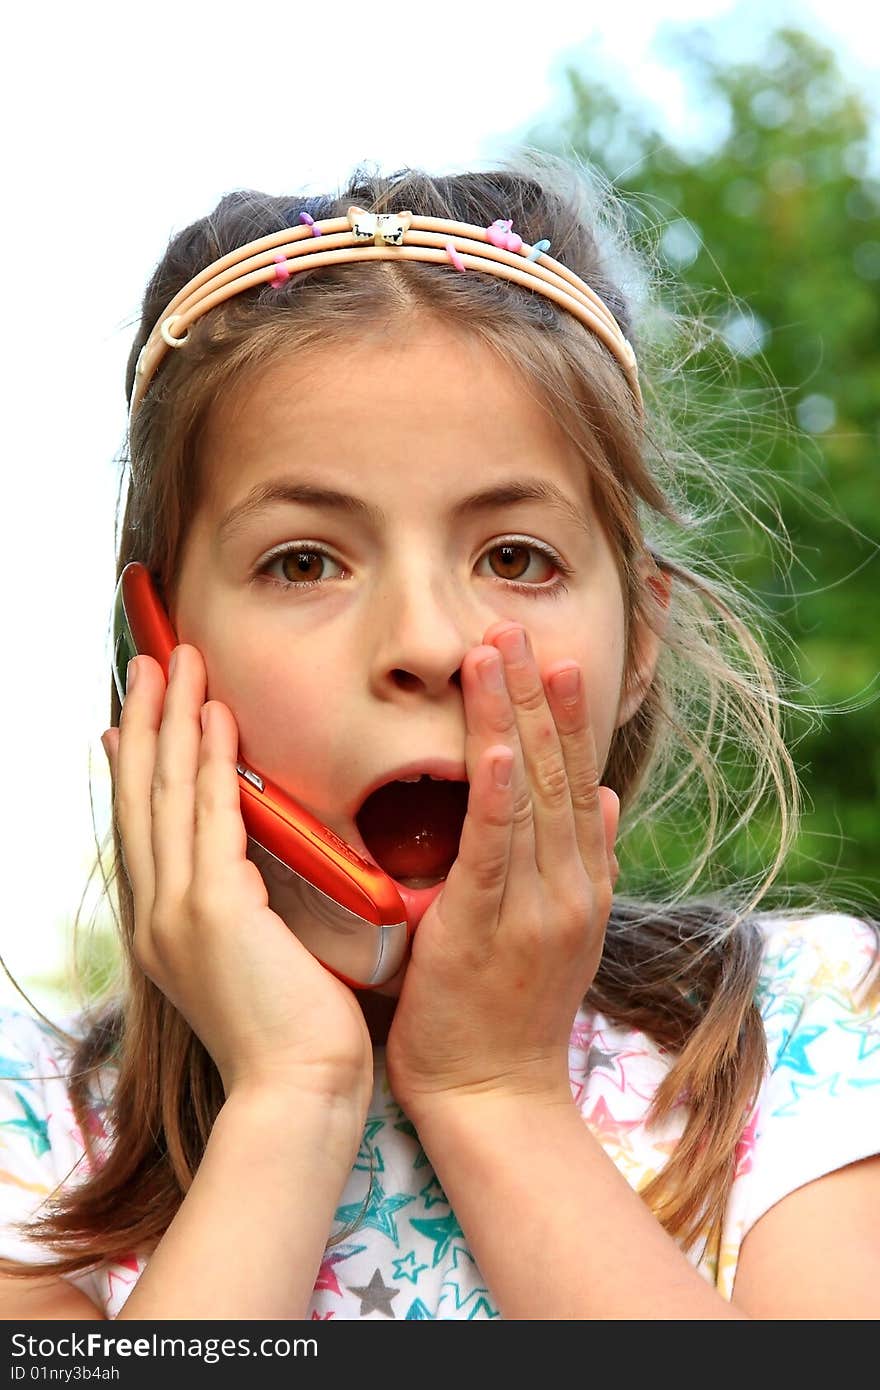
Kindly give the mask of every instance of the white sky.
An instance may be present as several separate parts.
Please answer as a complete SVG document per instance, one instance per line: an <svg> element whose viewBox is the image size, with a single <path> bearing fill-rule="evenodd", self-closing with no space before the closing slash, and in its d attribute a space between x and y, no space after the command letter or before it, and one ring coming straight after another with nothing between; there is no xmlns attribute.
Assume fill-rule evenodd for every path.
<svg viewBox="0 0 880 1390"><path fill-rule="evenodd" d="M4 904L0 948L12 970L46 1003L53 999L35 981L55 967L91 861L89 763L101 831L107 827L108 786L100 740L108 710L107 628L113 573L114 458L125 427L123 369L143 285L172 232L209 209L229 189L247 185L276 193L333 188L363 159L389 169L408 162L442 172L492 161L558 105L563 60L600 75L618 71L630 91L642 91L674 134L699 123L692 93L650 50L659 19L724 24L737 9L727 37L730 53L748 57L771 22L790 18L838 46L848 70L867 86L880 67L880 19L860 0L800 0L800 4L686 0L593 7L581 0L453 6L359 3L249 7L223 1L72 4L45 2L6 12L0 106L4 143L3 429L3 607L6 682L3 699L9 796L3 823ZM0 1000L12 994L0 975Z"/></svg>

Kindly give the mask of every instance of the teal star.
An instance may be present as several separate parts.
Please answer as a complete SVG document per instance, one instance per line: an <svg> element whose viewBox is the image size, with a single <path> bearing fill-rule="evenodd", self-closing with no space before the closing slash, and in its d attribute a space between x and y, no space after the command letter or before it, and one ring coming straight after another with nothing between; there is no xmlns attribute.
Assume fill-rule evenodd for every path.
<svg viewBox="0 0 880 1390"><path fill-rule="evenodd" d="M364 1226L376 1229L394 1242L395 1246L399 1246L399 1237L394 1216L398 1210L415 1200L413 1196L401 1193L394 1196L387 1196L380 1182L376 1181L372 1185L365 1211L363 1202L356 1202L339 1207L335 1215L335 1219L344 1223L355 1221Z"/></svg>
<svg viewBox="0 0 880 1390"><path fill-rule="evenodd" d="M385 1125L385 1121L381 1119L373 1119L366 1122L361 1143L354 1166L355 1169L369 1171L375 1167L379 1172L384 1171L384 1162L378 1149L373 1149L372 1141Z"/></svg>
<svg viewBox="0 0 880 1390"><path fill-rule="evenodd" d="M430 1208L434 1204L442 1203L448 1205L448 1200L435 1174L428 1183L420 1190L419 1195L423 1200L426 1208Z"/></svg>
<svg viewBox="0 0 880 1390"><path fill-rule="evenodd" d="M484 1287L471 1289L464 1297L458 1284L453 1281L445 1281L442 1289L451 1291L454 1298L456 1311L466 1307L472 1299L476 1300L468 1315L467 1320L474 1320L481 1312L490 1319L496 1318L500 1316L499 1310L494 1309L488 1299L488 1289ZM443 1292L438 1301L438 1308L447 1297L447 1293Z"/></svg>
<svg viewBox="0 0 880 1390"><path fill-rule="evenodd" d="M31 1062L20 1062L12 1058L0 1057L0 1077L4 1080L22 1080L30 1084Z"/></svg>
<svg viewBox="0 0 880 1390"><path fill-rule="evenodd" d="M851 1024L839 1023L840 1030L852 1033L859 1037L859 1043L858 1060L863 1060L880 1049L880 1019L874 1017L857 1024Z"/></svg>
<svg viewBox="0 0 880 1390"><path fill-rule="evenodd" d="M474 1257L467 1247L462 1245L457 1245L453 1248L452 1255L452 1268L458 1270L461 1261L467 1261L472 1269L476 1269L476 1262Z"/></svg>
<svg viewBox="0 0 880 1390"><path fill-rule="evenodd" d="M435 1268L448 1250L451 1242L457 1237L464 1235L454 1215L451 1211L447 1217L425 1220L410 1218L410 1225L435 1243L435 1250L432 1264Z"/></svg>
<svg viewBox="0 0 880 1390"><path fill-rule="evenodd" d="M829 1077L821 1078L814 1083L790 1081L792 1095L789 1100L772 1112L775 1116L789 1115L795 1112L800 1104L802 1095L806 1095L812 1092L820 1092L826 1089L829 1097L836 1097L837 1093L835 1088L840 1078L840 1074L836 1073Z"/></svg>
<svg viewBox="0 0 880 1390"><path fill-rule="evenodd" d="M27 1134L34 1154L39 1156L46 1152L50 1147L47 1122L40 1119L21 1092L15 1091L16 1097L21 1106L26 1118L22 1120L9 1120L0 1122L0 1127L14 1129L21 1129Z"/></svg>
<svg viewBox="0 0 880 1390"><path fill-rule="evenodd" d="M787 1039L780 1053L777 1063L777 1067L789 1067L798 1072L809 1075L815 1075L815 1071L809 1062L805 1054L805 1049L827 1030L823 1026L814 1026L800 1029L791 1037Z"/></svg>
<svg viewBox="0 0 880 1390"><path fill-rule="evenodd" d="M416 1169L426 1166L428 1159L418 1140L418 1134L411 1122L401 1113L401 1120L393 1126L395 1129L405 1135L414 1139L418 1146L418 1151L416 1157L413 1162L413 1168Z"/></svg>
<svg viewBox="0 0 880 1390"><path fill-rule="evenodd" d="M431 1313L425 1303L420 1299L415 1299L407 1312L405 1320L436 1320L436 1315Z"/></svg>
<svg viewBox="0 0 880 1390"><path fill-rule="evenodd" d="M428 1268L427 1264L416 1264L415 1252L411 1251L406 1256L392 1261L395 1277L400 1280L405 1278L416 1284L419 1274Z"/></svg>

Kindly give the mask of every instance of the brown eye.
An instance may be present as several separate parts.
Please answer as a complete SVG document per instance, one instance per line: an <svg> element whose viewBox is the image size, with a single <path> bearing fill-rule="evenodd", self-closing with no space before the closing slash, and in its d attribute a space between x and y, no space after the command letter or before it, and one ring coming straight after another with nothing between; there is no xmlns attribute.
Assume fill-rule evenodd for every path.
<svg viewBox="0 0 880 1390"><path fill-rule="evenodd" d="M320 552L303 550L293 550L280 557L280 568L285 580L294 583L298 581L313 582L321 577L325 558Z"/></svg>
<svg viewBox="0 0 880 1390"><path fill-rule="evenodd" d="M284 588L310 589L322 586L328 581L341 577L342 570L339 562L326 552L310 545L294 545L277 551L260 565L258 573Z"/></svg>
<svg viewBox="0 0 880 1390"><path fill-rule="evenodd" d="M486 555L493 557L490 562L494 573L500 578L515 581L520 580L529 573L533 558L539 562L537 566L538 573L532 573L529 577L536 584L547 581L552 575L552 571L555 567L550 557L534 547L515 543L503 543L492 548ZM542 566L540 562L543 562L543 568L551 573L541 573Z"/></svg>

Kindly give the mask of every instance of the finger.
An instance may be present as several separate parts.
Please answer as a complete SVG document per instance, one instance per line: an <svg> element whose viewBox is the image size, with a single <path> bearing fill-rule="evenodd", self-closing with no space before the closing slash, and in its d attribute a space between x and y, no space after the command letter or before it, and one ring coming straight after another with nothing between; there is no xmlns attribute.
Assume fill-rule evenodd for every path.
<svg viewBox="0 0 880 1390"><path fill-rule="evenodd" d="M236 766L238 750L238 730L234 717L228 707L217 701L208 701L201 711L202 732L196 787L194 845L193 851L195 880L207 887L228 884L232 875L239 874L246 860L247 836L241 812L241 790ZM262 883L254 865L253 883ZM268 901L268 894L264 891L264 901Z"/></svg>
<svg viewBox="0 0 880 1390"><path fill-rule="evenodd" d="M467 654L462 665L462 687L465 701L466 735L466 762L471 780L480 758L494 745L506 746L512 760L511 791L509 806L511 829L508 870L508 891L515 895L520 894L536 874L535 845L532 800L515 713L505 681L502 657L493 646L479 646Z"/></svg>
<svg viewBox="0 0 880 1390"><path fill-rule="evenodd" d="M474 928L491 932L498 921L508 880L512 831L512 782L513 756L509 746L496 743L481 751L470 773L468 805L456 859L448 873L446 891L454 897L456 912Z"/></svg>
<svg viewBox="0 0 880 1390"><path fill-rule="evenodd" d="M114 813L121 839L125 869L134 895L136 910L149 913L154 899L155 877L152 842L151 786L166 682L159 664L148 656L137 656L129 663L125 698L123 702L119 728L115 735L112 766L114 781Z"/></svg>
<svg viewBox="0 0 880 1390"><path fill-rule="evenodd" d="M568 771L558 729L525 630L518 625L494 632L492 640L504 657L506 685L515 715L533 809L535 855L539 871L551 875L569 868L578 849Z"/></svg>
<svg viewBox="0 0 880 1390"><path fill-rule="evenodd" d="M544 676L549 705L554 718L566 770L576 838L582 861L591 879L597 881L608 877L617 826L618 799L610 788L602 788L594 734L581 673L577 665L567 664L550 668Z"/></svg>
<svg viewBox="0 0 880 1390"><path fill-rule="evenodd" d="M194 646L180 645L173 651L169 665L169 678L156 748L156 755L151 788L152 822L152 841L158 894L166 904L180 902L192 879L196 779L201 741L200 711L205 699L206 677L203 659Z"/></svg>

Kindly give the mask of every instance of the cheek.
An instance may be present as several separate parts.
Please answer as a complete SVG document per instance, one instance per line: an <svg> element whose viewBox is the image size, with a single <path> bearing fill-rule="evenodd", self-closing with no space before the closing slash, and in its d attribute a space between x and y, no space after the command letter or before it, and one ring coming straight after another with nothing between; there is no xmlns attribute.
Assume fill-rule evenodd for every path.
<svg viewBox="0 0 880 1390"><path fill-rule="evenodd" d="M616 727L621 700L625 660L624 625L622 604L609 604L603 611L590 611L570 629L572 637L552 644L552 650L542 650L540 654L541 669L544 673L549 666L564 659L577 661L581 670L599 765L604 766Z"/></svg>
<svg viewBox="0 0 880 1390"><path fill-rule="evenodd" d="M606 659L601 665L590 666L589 661L584 667L585 689L599 766L604 767L616 727L620 702L624 663L622 641L611 662Z"/></svg>
<svg viewBox="0 0 880 1390"><path fill-rule="evenodd" d="M240 757L317 810L327 802L328 784L333 783L335 762L345 763L339 745L339 730L346 727L339 684L311 653L308 663L299 660L293 652L257 641L239 646L234 656L224 651L208 661L209 693L229 706L238 721Z"/></svg>

